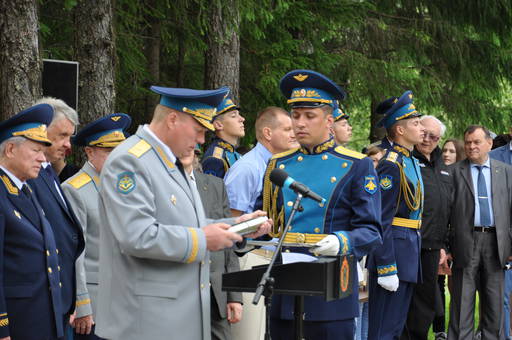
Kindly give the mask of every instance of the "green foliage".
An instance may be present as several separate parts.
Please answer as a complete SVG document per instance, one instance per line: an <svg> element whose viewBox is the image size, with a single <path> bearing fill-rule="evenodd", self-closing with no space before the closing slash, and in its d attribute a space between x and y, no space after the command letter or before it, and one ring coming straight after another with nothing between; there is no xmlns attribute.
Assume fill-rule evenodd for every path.
<svg viewBox="0 0 512 340"><path fill-rule="evenodd" d="M324 73L344 87L350 95L344 104L351 115L354 132L353 148L358 149L368 143L371 105L392 95L399 95L407 89L414 90L416 105L421 112L438 116L448 124L448 135L459 136L461 130L471 123L481 123L502 134L511 123L512 109L511 82L512 0L502 0L494 2L456 0L447 2L440 0L235 0L232 6L226 6L226 0L157 0L153 1L115 0L114 5L117 60L116 85L118 110L133 114L140 123L144 119L148 88L154 81L150 75L145 49L151 38L148 31L153 20L161 22L160 85L176 86L204 88L206 42L212 6L221 6L224 19L231 26L240 17L240 27L234 27L240 35L240 88L242 112L246 117L248 130L243 144L254 142L253 120L257 112L268 105L287 106L278 89L279 80L287 72L296 68L308 68ZM46 57L69 59L73 56L73 33L75 28L70 14L77 0L49 0L41 8L41 35Z"/></svg>

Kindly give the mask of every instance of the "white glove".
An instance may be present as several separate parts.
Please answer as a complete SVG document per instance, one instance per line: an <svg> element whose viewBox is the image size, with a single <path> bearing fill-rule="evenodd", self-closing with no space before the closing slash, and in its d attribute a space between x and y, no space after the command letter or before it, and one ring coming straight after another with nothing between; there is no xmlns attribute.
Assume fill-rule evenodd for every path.
<svg viewBox="0 0 512 340"><path fill-rule="evenodd" d="M312 253L313 253L326 256L333 256L338 255L340 247L340 243L338 239L335 235L329 235L324 238L315 244L316 245L308 250Z"/></svg>
<svg viewBox="0 0 512 340"><path fill-rule="evenodd" d="M378 277L378 281L377 281L380 286L389 291L393 292L397 291L397 290L399 286L399 281L398 276L395 274L393 275Z"/></svg>

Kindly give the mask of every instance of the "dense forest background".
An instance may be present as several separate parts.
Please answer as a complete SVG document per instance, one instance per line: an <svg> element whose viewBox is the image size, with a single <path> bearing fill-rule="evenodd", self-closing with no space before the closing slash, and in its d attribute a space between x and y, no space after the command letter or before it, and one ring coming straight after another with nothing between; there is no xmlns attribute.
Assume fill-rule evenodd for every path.
<svg viewBox="0 0 512 340"><path fill-rule="evenodd" d="M354 136L350 146L357 149L383 136L383 131L374 127L379 119L373 110L381 100L409 89L415 93L415 105L422 113L436 115L448 125L448 136L459 137L466 126L472 123L484 124L498 134L506 132L512 121L512 0L373 0L25 0L0 0L0 114L5 118L28 106L41 95L41 58L79 61L80 65L79 100L78 111L83 124L110 112L126 112L134 118L136 125L149 120L157 97L147 89L154 84L172 87L211 88L230 85L246 119L247 134L242 143L248 145L254 142L253 122L257 112L268 105L287 106L278 89L279 80L288 71L298 68L309 68L325 74L345 88L349 95L344 105L354 129Z"/></svg>

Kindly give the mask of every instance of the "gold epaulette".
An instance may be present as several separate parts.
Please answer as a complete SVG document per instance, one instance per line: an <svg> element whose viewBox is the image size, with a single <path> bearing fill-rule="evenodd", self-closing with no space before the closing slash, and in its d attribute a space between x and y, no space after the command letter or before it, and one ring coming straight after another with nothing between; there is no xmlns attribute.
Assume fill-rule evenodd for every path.
<svg viewBox="0 0 512 340"><path fill-rule="evenodd" d="M394 149L399 152L406 156L406 157L410 157L410 151L407 149L399 145L394 145L393 149Z"/></svg>
<svg viewBox="0 0 512 340"><path fill-rule="evenodd" d="M221 148L224 149L228 150L230 152L235 152L234 147L230 144L226 142L220 141L219 141L217 145Z"/></svg>
<svg viewBox="0 0 512 340"><path fill-rule="evenodd" d="M346 148L342 146L337 146L334 150L340 154L354 158L358 159L362 159L368 156L366 156L366 155Z"/></svg>
<svg viewBox="0 0 512 340"><path fill-rule="evenodd" d="M273 155L271 159L273 160L276 159L284 157L294 153L298 150L300 149L298 148L294 148L289 150Z"/></svg>
<svg viewBox="0 0 512 340"><path fill-rule="evenodd" d="M396 163L396 161L397 163L398 153L391 151L390 153L389 151L387 158L386 156L386 160L391 162Z"/></svg>
<svg viewBox="0 0 512 340"><path fill-rule="evenodd" d="M220 147L217 147L217 145L214 149L212 156L215 158L222 159L224 151L224 149Z"/></svg>
<svg viewBox="0 0 512 340"><path fill-rule="evenodd" d="M80 173L67 180L67 183L76 189L80 189L82 187L86 184L92 181L92 179L87 173L83 172Z"/></svg>
<svg viewBox="0 0 512 340"><path fill-rule="evenodd" d="M151 149L151 145L147 142L144 140L142 139L138 142L127 151L132 154L136 157L139 158L145 153L149 150Z"/></svg>
<svg viewBox="0 0 512 340"><path fill-rule="evenodd" d="M11 181L8 177L7 175L2 175L0 178L4 184L8 192L13 195L18 195L19 193L19 191L17 187Z"/></svg>

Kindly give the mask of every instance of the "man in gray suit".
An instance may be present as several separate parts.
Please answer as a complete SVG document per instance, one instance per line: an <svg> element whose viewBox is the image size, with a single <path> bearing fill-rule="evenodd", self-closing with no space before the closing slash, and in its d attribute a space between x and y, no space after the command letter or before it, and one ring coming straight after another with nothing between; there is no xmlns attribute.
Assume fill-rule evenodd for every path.
<svg viewBox="0 0 512 340"><path fill-rule="evenodd" d="M226 292L222 291L222 273L239 271L240 267L238 258L232 249L226 249L210 253L210 272L211 294L211 314L212 340L228 340L232 339L231 329L230 325L239 322L242 317L242 294L235 292ZM202 173L200 169L200 165L195 151L191 155L180 159L184 166L186 173L190 175L191 182L195 184L198 190L207 217L213 219L218 219L230 217L231 213L229 206L229 202L223 180L215 176Z"/></svg>
<svg viewBox="0 0 512 340"><path fill-rule="evenodd" d="M227 94L227 88L207 91L153 87L152 90L162 96L149 125L140 126L136 133L115 149L108 158L101 175L100 200L100 214L105 222L105 227L100 234L100 275L96 333L103 338L114 340L148 339L155 340L192 339L210 339L209 250L214 251L233 246L234 242L243 240L240 236L227 230L229 225L221 222L213 223L207 222L197 189L190 182L179 159L192 151L197 143L204 144L204 135L207 129L213 129L211 121L217 105ZM268 232L271 225L271 220L260 226L259 230L248 237L257 237ZM236 222L263 215L262 211L242 216Z"/></svg>
<svg viewBox="0 0 512 340"><path fill-rule="evenodd" d="M454 165L453 170L453 185L454 195L452 199L450 241L450 248L453 259L452 278L452 293L448 340L472 339L474 326L475 296L477 287L479 287L480 305L480 322L483 340L499 340L503 309L504 267L511 254L512 175L512 168L505 164L490 158L488 154L492 145L492 139L488 130L482 126L469 126L464 133L464 142L467 159Z"/></svg>

